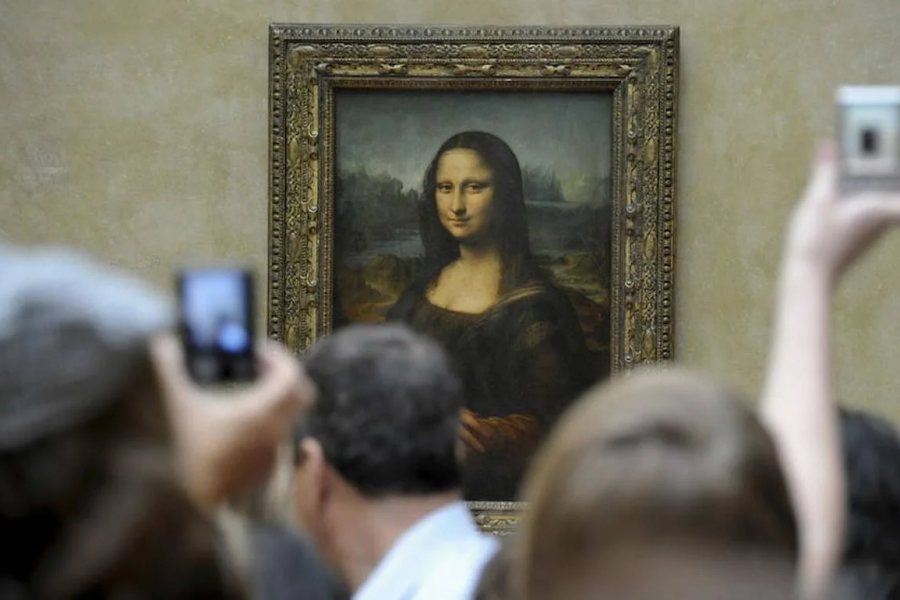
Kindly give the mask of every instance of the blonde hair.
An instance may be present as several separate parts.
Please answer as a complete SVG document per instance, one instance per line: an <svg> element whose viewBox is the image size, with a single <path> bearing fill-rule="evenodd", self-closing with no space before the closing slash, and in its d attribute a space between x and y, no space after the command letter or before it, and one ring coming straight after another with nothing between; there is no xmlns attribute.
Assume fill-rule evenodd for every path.
<svg viewBox="0 0 900 600"><path fill-rule="evenodd" d="M651 545L673 540L693 541L749 550L767 556L778 554L792 562L797 552L797 531L789 496L773 443L749 407L738 394L726 386L683 370L642 372L590 390L565 415L535 459L524 486L524 499L531 504L521 523L511 581L517 597L534 598L552 597L555 584L575 577L618 542L642 540Z"/></svg>

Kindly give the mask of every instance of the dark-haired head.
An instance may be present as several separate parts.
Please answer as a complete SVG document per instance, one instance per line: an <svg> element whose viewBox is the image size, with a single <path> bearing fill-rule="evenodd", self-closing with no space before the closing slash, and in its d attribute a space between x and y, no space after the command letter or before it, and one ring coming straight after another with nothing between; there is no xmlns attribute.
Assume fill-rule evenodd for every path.
<svg viewBox="0 0 900 600"><path fill-rule="evenodd" d="M529 239L524 200L522 172L518 159L507 143L497 136L490 133L479 131L467 131L453 135L441 145L426 170L423 183L423 193L420 202L420 233L425 248L426 268L430 278L434 277L446 266L459 257L459 243L442 224L436 204L437 174L441 158L446 152L457 149L470 150L478 154L487 169L492 172L494 193L491 214L489 235L500 255L503 269L501 294L521 285L537 276L530 263Z"/></svg>
<svg viewBox="0 0 900 600"><path fill-rule="evenodd" d="M847 476L848 518L843 560L840 578L858 597L877 598L900 598L900 494L900 435L890 422L874 414L864 411L841 408L842 445Z"/></svg>
<svg viewBox="0 0 900 600"><path fill-rule="evenodd" d="M46 598L216 599L243 598L243 592L223 560L213 528L190 501L177 477L171 431L162 398L147 358L142 371L99 414L83 423L74 423L23 447L0 452L0 545L5 557L0 564L0 597L26 600Z"/></svg>
<svg viewBox="0 0 900 600"><path fill-rule="evenodd" d="M451 491L461 486L461 473L456 448L462 399L461 385L441 348L434 341L413 332L404 325L352 325L318 342L305 357L304 365L318 392L311 413L296 425L294 435L297 444L308 437L318 441L328 464L363 496L373 498L395 495L420 495Z"/></svg>

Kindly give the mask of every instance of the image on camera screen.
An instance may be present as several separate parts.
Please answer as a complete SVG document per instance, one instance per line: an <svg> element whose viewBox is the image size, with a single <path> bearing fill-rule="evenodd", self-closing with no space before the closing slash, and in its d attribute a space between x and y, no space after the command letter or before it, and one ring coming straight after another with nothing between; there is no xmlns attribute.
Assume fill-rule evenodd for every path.
<svg viewBox="0 0 900 600"><path fill-rule="evenodd" d="M236 271L209 271L207 272L195 272L185 279L183 290L183 308L186 333L192 346L201 350L231 354L241 354L248 351L251 341L247 320L248 308L247 292L243 275Z"/></svg>
<svg viewBox="0 0 900 600"><path fill-rule="evenodd" d="M854 176L875 176L895 174L900 163L900 113L895 106L860 105L845 107L843 119L842 153L845 161L844 167L847 174Z"/></svg>

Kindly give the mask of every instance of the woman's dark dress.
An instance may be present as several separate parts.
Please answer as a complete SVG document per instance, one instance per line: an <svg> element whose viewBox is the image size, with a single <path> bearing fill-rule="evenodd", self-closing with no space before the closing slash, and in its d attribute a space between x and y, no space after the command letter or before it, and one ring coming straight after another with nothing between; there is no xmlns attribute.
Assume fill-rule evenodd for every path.
<svg viewBox="0 0 900 600"><path fill-rule="evenodd" d="M451 357L465 385L466 408L491 426L493 432L483 452L469 448L464 478L466 497L471 500L507 501L515 499L519 483L531 455L546 432L569 403L590 384L590 375L587 371L587 353L578 318L568 299L548 282L534 282L504 295L494 306L480 314L459 313L432 305L426 297L427 283L412 284L388 313L388 320L401 320L442 343Z"/></svg>

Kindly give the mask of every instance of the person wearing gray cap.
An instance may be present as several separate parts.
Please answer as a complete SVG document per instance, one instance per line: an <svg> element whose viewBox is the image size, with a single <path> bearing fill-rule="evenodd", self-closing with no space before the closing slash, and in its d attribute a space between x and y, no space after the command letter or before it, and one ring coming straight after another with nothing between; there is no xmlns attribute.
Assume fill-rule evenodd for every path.
<svg viewBox="0 0 900 600"><path fill-rule="evenodd" d="M311 392L297 362L288 352L271 344L260 351L260 379L227 399L192 384L184 369L179 342L168 332L174 320L168 303L136 279L62 248L26 249L0 244L0 554L0 598L30 599L119 598L238 598L244 594L222 558L209 515L228 498L265 476L287 423L302 409Z"/></svg>

